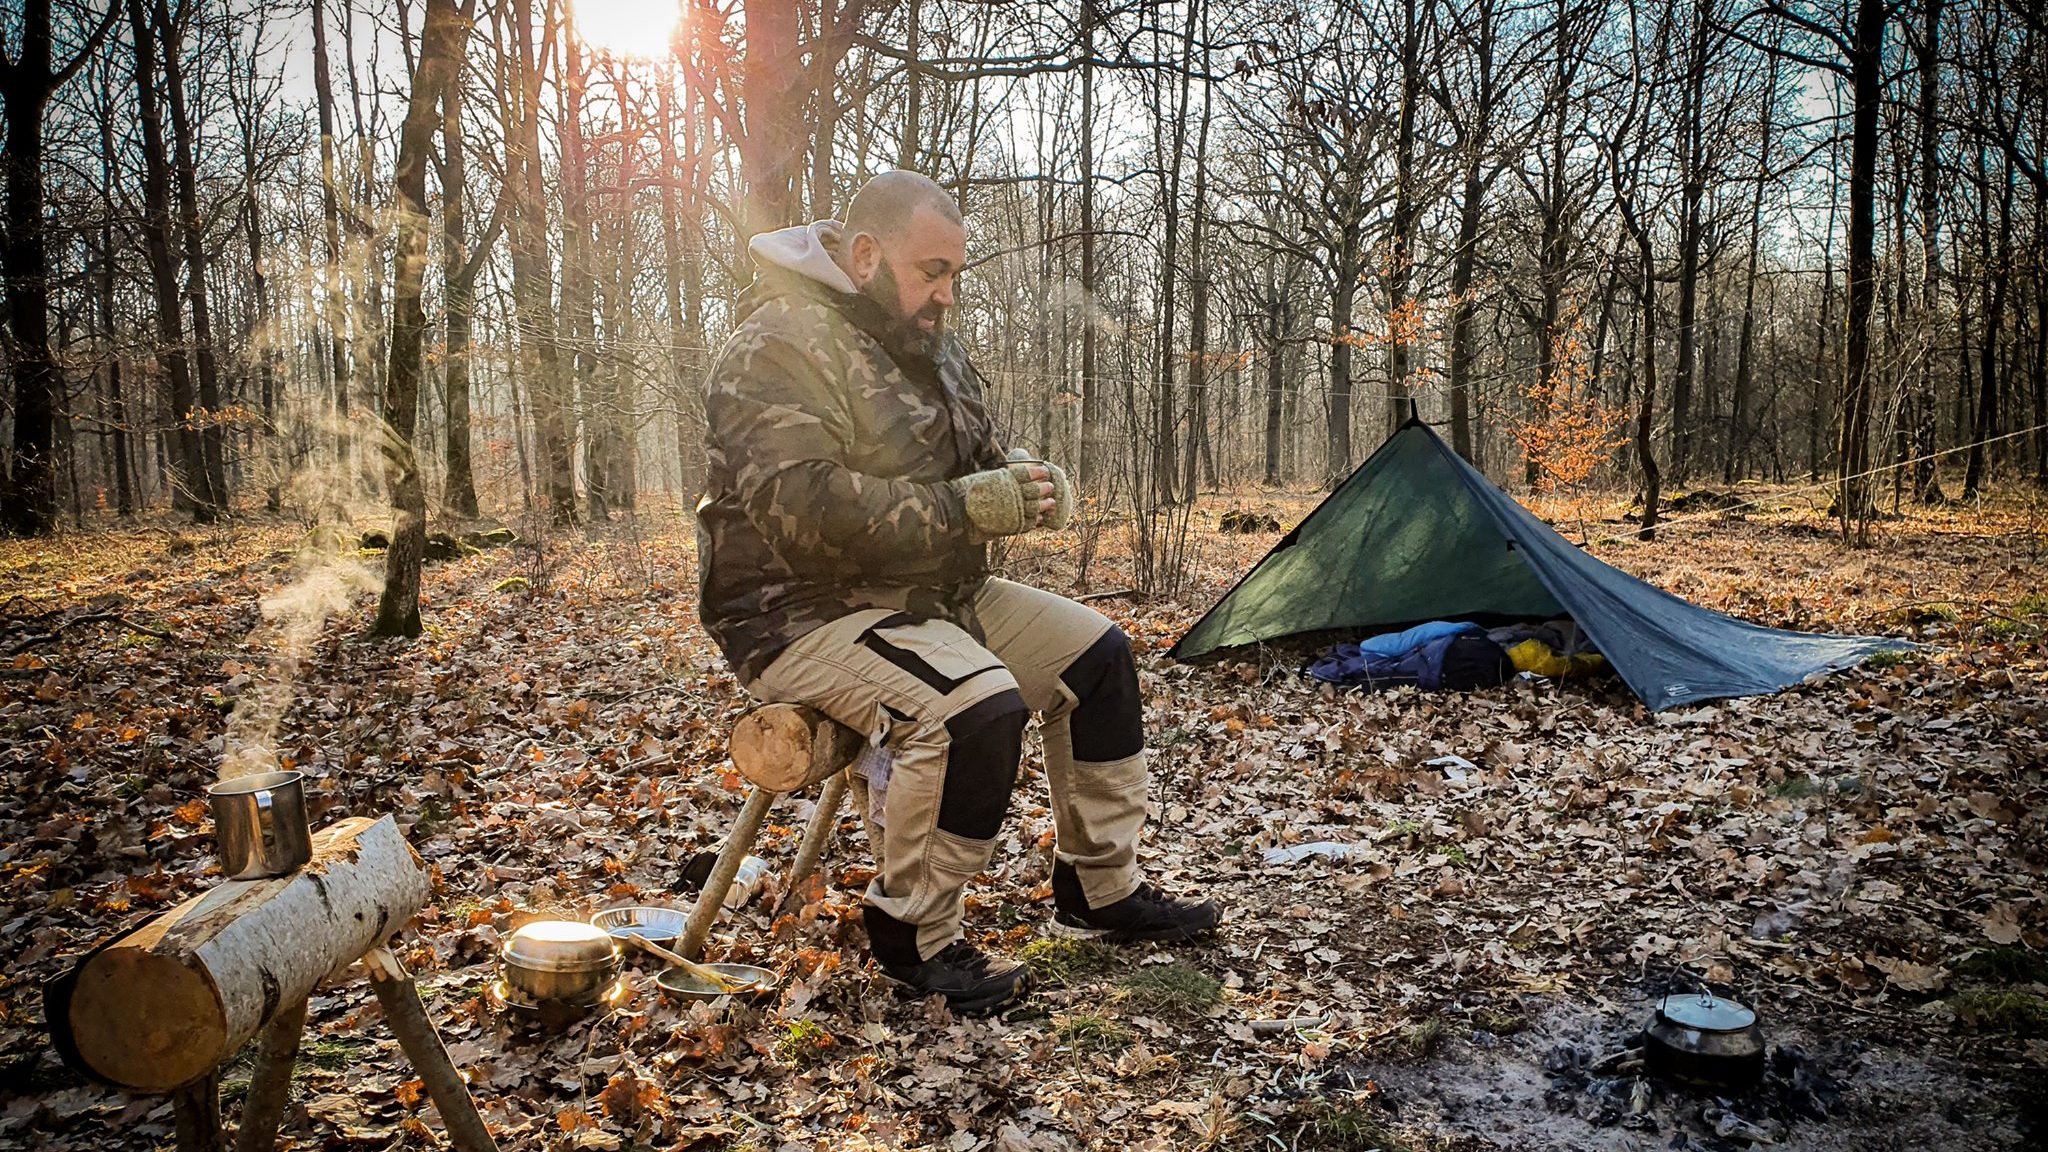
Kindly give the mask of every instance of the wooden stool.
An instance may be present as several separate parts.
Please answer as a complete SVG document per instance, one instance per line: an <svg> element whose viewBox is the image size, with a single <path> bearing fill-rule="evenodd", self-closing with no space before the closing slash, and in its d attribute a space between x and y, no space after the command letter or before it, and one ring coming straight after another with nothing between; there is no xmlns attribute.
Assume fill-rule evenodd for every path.
<svg viewBox="0 0 2048 1152"><path fill-rule="evenodd" d="M851 767L867 745L866 737L811 708L792 704L770 704L748 711L735 723L728 747L734 765L751 786L743 807L701 889L676 950L688 959L697 960L741 863L753 847L772 805L779 796L823 782L824 786L801 840L783 891L794 894L819 863L851 781Z"/></svg>

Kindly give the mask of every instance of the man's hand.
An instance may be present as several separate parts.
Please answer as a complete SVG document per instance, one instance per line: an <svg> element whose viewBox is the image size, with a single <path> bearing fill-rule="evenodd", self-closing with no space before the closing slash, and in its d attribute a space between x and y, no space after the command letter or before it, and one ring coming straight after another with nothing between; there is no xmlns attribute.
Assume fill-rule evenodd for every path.
<svg viewBox="0 0 2048 1152"><path fill-rule="evenodd" d="M1030 478L1035 467L1019 462L961 477L949 482L961 495L969 519L974 529L985 539L1019 534L1036 527L1052 501L1048 494L1051 487L1044 466L1036 466L1037 479Z"/></svg>
<svg viewBox="0 0 2048 1152"><path fill-rule="evenodd" d="M1036 502L1036 515L1032 518L1034 524L1043 524L1057 507L1057 493L1049 466L1035 462L1027 465L1019 482L1023 497L1027 503Z"/></svg>

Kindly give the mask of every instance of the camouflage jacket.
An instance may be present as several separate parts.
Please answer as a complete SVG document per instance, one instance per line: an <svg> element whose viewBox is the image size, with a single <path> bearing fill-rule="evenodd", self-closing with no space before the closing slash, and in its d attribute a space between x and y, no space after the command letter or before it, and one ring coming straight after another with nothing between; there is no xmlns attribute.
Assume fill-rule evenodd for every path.
<svg viewBox="0 0 2048 1152"><path fill-rule="evenodd" d="M981 390L956 337L942 333L927 356L897 347L882 307L856 292L826 252L837 231L828 222L757 237L751 246L758 277L741 297L737 322L706 383L707 479L697 512L701 620L744 684L756 678L791 641L838 617L863 608L888 608L951 621L978 635L970 604L987 575L986 548L970 527L961 497L945 481L1003 462Z"/></svg>

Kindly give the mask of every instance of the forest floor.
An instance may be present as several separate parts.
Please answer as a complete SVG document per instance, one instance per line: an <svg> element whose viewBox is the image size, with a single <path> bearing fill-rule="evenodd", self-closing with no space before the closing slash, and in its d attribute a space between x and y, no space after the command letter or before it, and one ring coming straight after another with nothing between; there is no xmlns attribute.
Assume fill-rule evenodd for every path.
<svg viewBox="0 0 2048 1152"><path fill-rule="evenodd" d="M993 950L1028 955L1046 981L1029 1005L995 1020L954 1020L939 1004L899 1000L863 956L857 903L868 857L856 819L844 818L823 879L771 923L774 890L722 921L711 954L773 966L786 983L772 1003L726 1008L665 1003L642 968L621 1008L544 1034L497 1015L484 993L496 941L533 913L582 916L613 903L688 903L677 876L692 853L715 845L743 796L722 741L746 702L696 624L688 521L672 510L429 566L425 636L412 644L360 640L372 603L335 576L379 561L348 551L309 566L305 525L252 517L214 531L159 524L0 544L0 941L0 1146L43 1150L169 1147L169 1105L104 1091L64 1068L49 1051L38 986L96 943L215 884L205 799L234 706L292 668L275 614L310 613L276 752L309 777L317 828L342 815L394 812L439 878L430 909L399 939L454 1055L505 1149L1645 1149L1991 1149L2043 1147L2048 1019L2048 501L2027 493L1880 522L1871 548L1844 549L1814 494L1745 487L1746 514L1697 514L1641 544L1611 497L1541 508L1605 559L1687 598L1773 626L1910 636L1928 647L1779 694L1651 715L1618 682L1517 684L1470 694L1331 694L1299 677L1299 650L1185 667L1157 655L1278 537L1217 532L1221 512L1251 508L1291 525L1315 498L1250 491L1203 500L1190 521L1191 584L1173 599L1101 598L1142 650L1155 809L1140 856L1151 879L1226 906L1224 930L1197 946L1111 951L1046 942L1051 822L1033 752L992 870L971 892L968 929ZM382 1026L364 980L317 993L286 1134L297 1149L437 1147L440 1123ZM1775 1050L1763 1089L1723 1101L1639 1077L1615 1060L1659 993L1703 982L1757 1007ZM1073 586L1082 537L1073 533L1014 550L1009 572L1063 591ZM1087 564L1091 592L1128 587L1128 563L1109 524ZM788 798L756 851L784 863L811 804ZM1353 845L1343 856L1268 865L1266 848L1323 840ZM230 1124L248 1077L246 1059L225 1072Z"/></svg>

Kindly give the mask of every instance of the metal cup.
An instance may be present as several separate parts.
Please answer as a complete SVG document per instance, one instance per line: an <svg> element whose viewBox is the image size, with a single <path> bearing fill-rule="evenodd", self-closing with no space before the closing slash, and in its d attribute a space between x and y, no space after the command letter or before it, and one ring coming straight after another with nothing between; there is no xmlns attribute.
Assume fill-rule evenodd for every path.
<svg viewBox="0 0 2048 1152"><path fill-rule="evenodd" d="M208 789L222 874L233 881L288 875L311 861L311 846L301 772L281 771L247 775L223 781Z"/></svg>

